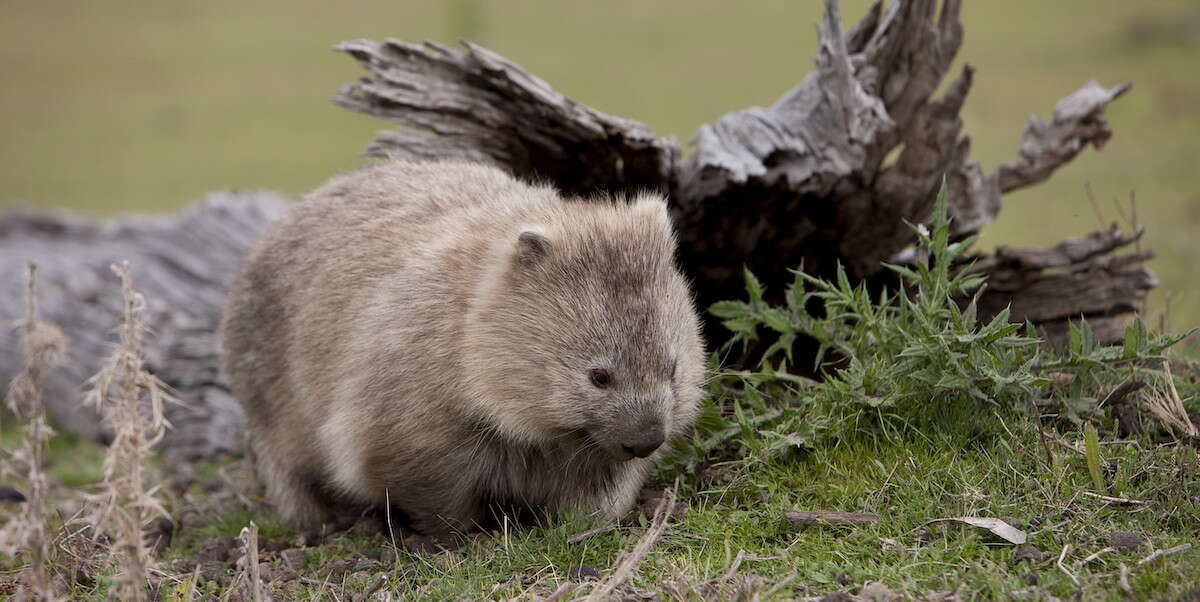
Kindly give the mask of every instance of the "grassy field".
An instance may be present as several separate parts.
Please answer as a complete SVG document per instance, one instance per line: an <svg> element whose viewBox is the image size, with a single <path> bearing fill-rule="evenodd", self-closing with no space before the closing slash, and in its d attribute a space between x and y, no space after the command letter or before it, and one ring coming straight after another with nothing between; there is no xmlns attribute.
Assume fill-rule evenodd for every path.
<svg viewBox="0 0 1200 602"><path fill-rule="evenodd" d="M733 109L771 102L810 70L819 3L774 1L737 4L712 0L584 3L460 0L442 3L364 1L336 7L314 0L245 2L184 0L154 4L133 1L44 3L4 0L0 25L0 129L0 205L21 201L101 212L172 209L220 188L268 188L301 194L333 174L360 163L359 152L383 123L336 108L326 100L343 84L359 76L356 64L328 48L343 39L393 37L451 42L462 35L479 40L531 69L573 98L608 112L641 120L659 132L686 141L699 125ZM980 69L964 114L976 156L988 170L1013 156L1021 129L1030 115L1048 116L1053 102L1093 77L1107 85L1131 80L1135 89L1108 110L1116 135L1102 153L1087 152L1048 183L1009 196L999 222L987 230L985 244L1040 244L1086 231L1097 224L1083 188L1089 182L1110 221L1117 218L1109 203L1135 191L1164 290L1180 294L1173 307L1176 323L1200 324L1200 292L1192 262L1200 253L1200 170L1200 79L1194 76L1200 51L1200 8L1185 0L1165 0L1148 4L1070 0L1055 2L966 2L966 40L959 57ZM862 14L866 1L844 2L847 22Z"/></svg>

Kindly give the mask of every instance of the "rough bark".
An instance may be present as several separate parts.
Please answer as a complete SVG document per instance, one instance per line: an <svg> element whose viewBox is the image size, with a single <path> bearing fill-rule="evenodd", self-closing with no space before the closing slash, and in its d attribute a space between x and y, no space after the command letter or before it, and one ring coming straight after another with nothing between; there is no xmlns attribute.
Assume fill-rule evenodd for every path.
<svg viewBox="0 0 1200 602"><path fill-rule="evenodd" d="M243 415L218 372L216 330L226 291L243 254L286 210L285 198L272 193L218 193L179 213L157 217L130 216L113 220L98 220L64 212L12 210L0 216L0 324L11 324L20 317L24 292L20 277L29 262L37 262L40 317L59 325L70 338L69 362L47 380L46 407L61 428L103 441L109 432L92 409L80 406L82 387L110 352L122 310L120 283L108 266L119 261L130 260L137 288L147 300L147 323L151 328L146 344L149 368L176 391L184 403L166 407L167 418L173 425L162 445L173 459L209 456L237 448ZM0 328L0 384L7 383L22 364L15 330Z"/></svg>
<svg viewBox="0 0 1200 602"><path fill-rule="evenodd" d="M360 40L341 43L335 48L351 55L370 73L359 82L344 87L333 101L341 106L400 124L404 128L385 132L367 148L370 155L421 159L456 158L495 163L524 178L552 180L566 193L584 195L606 190L668 189L674 174L673 169L679 151L674 142L660 138L642 123L601 113L573 101L552 89L547 83L494 52L466 41L463 52L431 42L416 44L390 39L380 42Z"/></svg>
<svg viewBox="0 0 1200 602"><path fill-rule="evenodd" d="M336 104L399 124L367 147L370 155L416 158L458 158L495 163L523 178L549 180L571 195L653 188L670 196L680 240L680 260L695 282L700 305L740 294L742 266L750 267L776 295L792 280L787 270L802 264L811 272L827 275L839 261L860 279L878 275L883 261L905 261L914 238L909 224L928 220L937 185L947 177L955 237L973 234L996 218L1003 193L1039 182L1091 144L1098 148L1112 135L1102 111L1129 86L1106 88L1092 82L1057 103L1049 122L1033 117L1021 138L1018 157L988 175L970 157L970 142L959 115L975 74L968 65L939 97L934 97L963 39L959 0L903 0L874 4L861 22L844 35L836 1L827 0L815 70L773 105L733 112L698 130L686 160L673 140L661 138L641 123L605 114L572 101L511 61L472 43L460 51L431 43L350 41L336 47L358 61L367 75L339 91ZM107 265L128 258L153 315L152 367L187 403L170 411L176 429L164 445L179 457L210 455L235 447L241 416L217 369L215 330L227 285L243 252L284 212L284 200L271 194L219 195L174 216L98 221L60 213L13 212L0 217L0 321L16 319L25 262L41 263L43 307L75 340L71 364L52 379L49 408L64 427L93 437L103 434L94 417L77 408L77 389L105 355L108 330L116 324L119 293ZM1155 279L1141 264L1150 253L1115 254L1136 238L1109 229L1045 249L1004 249L979 264L991 278L979 304L983 316L1011 305L1014 320L1031 320L1052 337L1061 335L1069 318L1089 318L1100 340L1118 340L1124 316L1140 308ZM11 332L0 333L0 385L19 367Z"/></svg>
<svg viewBox="0 0 1200 602"><path fill-rule="evenodd" d="M1098 341L1113 342L1122 340L1128 316L1141 310L1148 292L1157 286L1157 279L1143 264L1154 257L1153 252L1139 250L1119 257L1114 252L1141 239L1142 231L1126 234L1115 224L1105 230L1098 230L1083 237L1067 239L1047 249L1002 247L979 267L988 275L987 287L980 297L978 311L982 319L989 319L1006 307L1010 307L1014 319L1029 320L1039 327L1047 339L1055 342L1064 340L1069 321L1087 319Z"/></svg>

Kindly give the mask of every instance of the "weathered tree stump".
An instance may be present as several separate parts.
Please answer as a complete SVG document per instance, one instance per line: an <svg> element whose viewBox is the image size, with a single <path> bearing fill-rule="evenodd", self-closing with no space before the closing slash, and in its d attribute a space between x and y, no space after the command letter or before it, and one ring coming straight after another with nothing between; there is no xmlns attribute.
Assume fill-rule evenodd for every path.
<svg viewBox="0 0 1200 602"><path fill-rule="evenodd" d="M686 159L676 144L635 121L607 115L570 100L513 62L472 43L460 51L432 43L351 41L337 46L367 69L367 76L339 91L335 103L400 125L369 145L368 155L423 159L457 158L495 163L521 177L548 180L570 195L654 189L670 196L680 240L680 260L695 282L699 305L741 295L741 268L749 267L777 294L792 280L787 270L802 264L811 272L828 275L841 262L858 279L880 275L882 263L910 261L914 236L909 223L927 222L942 177L949 183L954 237L971 235L996 219L1002 194L1043 180L1089 145L1100 148L1112 134L1102 111L1130 86L1106 88L1092 81L1057 103L1049 123L1033 118L1022 136L1018 157L988 175L970 157L970 142L959 115L975 73L968 65L939 97L933 97L961 44L960 0L876 2L859 24L843 35L836 1L827 0L815 70L771 107L739 110L699 129ZM18 318L25 263L40 263L43 317L61 325L74 341L69 365L51 378L48 406L61 426L100 439L104 429L78 403L80 385L99 365L121 306L118 286L107 265L128 259L152 312L151 367L186 403L168 411L176 430L162 444L172 458L203 457L235 449L242 417L217 368L215 333L226 289L245 250L287 210L284 198L265 193L216 195L178 214L102 221L58 212L13 211L0 217L0 322ZM1155 278L1142 265L1151 253L1115 254L1138 237L1106 229L1044 249L1003 249L977 264L990 278L979 304L983 318L1011 304L1013 320L1031 320L1051 337L1060 336L1069 319L1088 318L1101 340L1118 340L1124 318L1141 308ZM0 332L0 383L6 383L19 367L14 332Z"/></svg>

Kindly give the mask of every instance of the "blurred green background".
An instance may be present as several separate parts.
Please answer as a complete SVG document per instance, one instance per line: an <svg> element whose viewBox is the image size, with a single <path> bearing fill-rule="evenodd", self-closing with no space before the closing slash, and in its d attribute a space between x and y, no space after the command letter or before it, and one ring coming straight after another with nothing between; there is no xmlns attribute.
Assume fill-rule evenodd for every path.
<svg viewBox="0 0 1200 602"><path fill-rule="evenodd" d="M327 100L361 71L349 57L330 51L330 45L348 38L475 39L522 64L564 93L600 110L643 121L660 133L686 141L699 125L733 109L770 103L801 79L813 64L819 1L732 2L713 0L558 2L521 0L428 2L277 0L65 1L0 0L0 206L22 202L100 212L173 210L216 188L267 188L298 194L363 161L358 154L384 123L337 108ZM1087 151L1045 184L1007 196L999 222L985 231L984 246L1043 244L1093 229L1098 223L1084 190L1089 183L1108 221L1118 219L1111 203L1136 191L1140 220L1148 227L1147 244L1161 255L1152 265L1167 292L1176 294L1171 313L1176 327L1200 323L1200 285L1195 280L1200 240L1200 2L1180 0L1139 3L1110 0L968 2L963 12L967 38L958 58L978 67L976 83L965 109L966 128L974 140L974 156L989 171L1014 155L1021 130L1031 113L1047 117L1055 101L1094 77L1106 85L1132 80L1135 88L1107 111L1116 135L1102 152ZM847 28L865 11L866 1L842 3ZM1148 313L1156 319L1165 305L1159 292Z"/></svg>

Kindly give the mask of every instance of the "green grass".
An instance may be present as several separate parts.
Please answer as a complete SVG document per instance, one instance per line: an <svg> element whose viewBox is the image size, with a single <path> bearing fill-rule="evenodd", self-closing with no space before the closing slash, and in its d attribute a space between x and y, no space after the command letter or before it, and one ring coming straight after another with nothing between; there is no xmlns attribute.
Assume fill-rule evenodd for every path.
<svg viewBox="0 0 1200 602"><path fill-rule="evenodd" d="M791 583L773 594L778 599L837 591L855 592L866 581L880 581L895 590L911 593L957 590L967 599L997 599L1017 590L1066 598L1078 590L1054 562L1065 545L1070 547L1064 563L1082 585L1083 598L1119 599L1115 572L1122 563L1130 568L1130 584L1140 599L1178 596L1198 585L1187 576L1200 574L1200 550L1194 549L1134 568L1154 550L1200 541L1200 458L1193 447L1156 444L1148 440L1103 446L1111 494L1148 502L1150 506L1118 507L1083 494L1093 489L1085 456L1056 445L1054 465L1047 465L1034 425L1022 414L999 412L967 415L949 412L934 417L928 428L896 442L864 435L788 458L724 469L722 478L704 485L685 474L679 498L690 505L642 564L632 584L656 591L672 580L694 583L722 576L739 550L749 555L738 573L759 575L772 582L793 576ZM605 573L641 533L637 525L571 545L566 538L589 527L581 521L565 521L494 536L456 552L420 558L401 552L389 570L392 588L404 598L446 599L515 596L530 588L554 589L578 564L595 566ZM273 511L259 505L248 509L234 504L212 523L182 533L165 557L168 561L192 556L202 541L218 535L235 536L251 519L260 526L262 539L295 537ZM391 548L388 538L343 535L329 545L307 550L312 583L304 583L292 594L305 599L324 589L321 568L338 559ZM1015 547L981 529L930 520L960 516L1006 517L1030 534L1029 543L1046 555L1038 561L1014 559ZM881 517L876 525L850 527L792 525L781 518L788 509L874 512ZM1138 551L1109 553L1083 567L1078 561L1106 546L1113 531L1133 531L1146 539ZM351 575L329 581L342 591L361 592L370 582ZM66 462L83 444L72 440L51 450L54 463ZM1082 449L1082 432L1065 432L1064 436ZM98 598L103 594L78 588L73 595ZM213 584L200 586L200 592L217 593L222 589Z"/></svg>
<svg viewBox="0 0 1200 602"><path fill-rule="evenodd" d="M690 506L641 566L634 585L656 591L671 579L694 583L722 576L739 550L760 560L746 560L740 570L775 581L794 575L791 585L775 593L779 598L856 590L867 581L880 581L895 590L916 594L956 589L968 599L995 599L1037 583L1032 592L1068 597L1078 590L1054 562L1065 545L1070 547L1064 563L1081 583L1084 597L1117 598L1115 571L1121 562L1131 568L1130 583L1139 597L1177 596L1197 585L1185 577L1200 572L1200 550L1195 549L1132 568L1151 552L1200 539L1200 471L1193 447L1161 446L1148 442L1104 446L1113 494L1151 503L1148 507L1112 506L1082 493L1092 489L1085 457L1056 447L1054 464L1048 467L1033 424L1023 416L998 412L981 416L946 413L924 434L896 442L859 437L796 457L725 471L728 481L704 486L685 478L680 498ZM634 526L571 545L566 538L587 528L586 523L566 521L490 538L459 551L431 557L412 557L402 552L392 570L392 587L408 597L443 599L516 596L533 584L553 590L575 565L591 565L606 571L641 532ZM1040 560L1017 560L1014 547L981 529L930 520L961 516L1006 517L1030 534L1029 543L1046 555ZM793 526L782 518L784 509L876 512L881 518L874 526ZM309 566L317 567L347 555L390 546L386 537L344 536L333 545L309 551ZM187 536L194 542L217 534L234 535L250 520L278 525L272 512L260 509L253 512L239 511L212 527ZM1107 546L1113 531L1133 531L1146 539L1138 551L1109 553L1083 567L1077 562ZM369 582L351 578L332 582L350 591L361 591ZM525 578L530 585L493 586ZM275 526L271 536L286 536L286 528ZM187 556L192 544L183 543L178 557ZM312 583L302 591L314 592L321 587Z"/></svg>
<svg viewBox="0 0 1200 602"><path fill-rule="evenodd" d="M0 25L0 71L6 75L0 103L0 205L21 200L101 212L176 209L215 188L269 188L297 194L362 161L356 156L383 123L336 108L327 101L339 87L360 75L353 60L328 50L334 42L358 37L452 40L469 34L524 65L573 98L611 113L643 120L658 132L686 141L700 124L738 107L771 103L810 70L820 3L773 0L748 4L702 1L554 3L519 0L501 3L460 0L444 5L371 1L335 6L313 0L254 2L181 0L152 6L130 0L97 3L74 0L63 3L8 2ZM1172 306L1177 327L1200 324L1200 285L1194 281L1192 261L1200 252L1200 173L1194 167L1200 157L1200 79L1192 76L1200 40L1195 27L1200 11L1187 0L1164 0L1149 4L1019 0L1005 3L967 2L964 11L966 38L959 58L978 67L975 86L963 112L975 155L988 170L1014 156L1019 135L1029 115L1048 116L1053 102L1093 77L1108 85L1132 80L1135 89L1109 109L1115 136L1101 153L1088 151L1047 183L1008 196L999 222L985 231L984 244L1043 244L1092 229L1097 223L1083 189L1090 183L1109 220L1117 219L1109 204L1135 190L1163 291L1182 294ZM852 0L842 7L847 24L862 14L867 2ZM1165 307L1158 294L1151 315ZM1158 32L1141 42L1136 31Z"/></svg>

